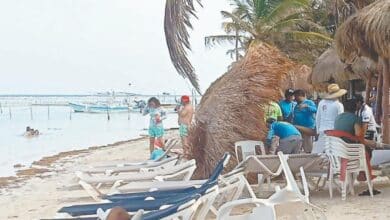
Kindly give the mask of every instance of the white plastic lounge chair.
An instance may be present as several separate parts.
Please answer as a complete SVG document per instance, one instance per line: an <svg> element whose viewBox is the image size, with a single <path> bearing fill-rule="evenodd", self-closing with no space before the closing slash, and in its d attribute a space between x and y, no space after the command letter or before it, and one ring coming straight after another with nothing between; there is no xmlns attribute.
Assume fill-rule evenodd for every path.
<svg viewBox="0 0 390 220"><path fill-rule="evenodd" d="M360 171L364 171L367 178L367 183L371 197L373 197L373 185L371 181L370 174L368 168L366 154L364 145L360 144L348 144L338 137L326 136L325 151L329 159L331 164L329 177L329 192L331 199L333 194L333 181L334 175L339 174L342 176L344 175L345 179L340 178L341 186L341 194L342 200L346 200L347 188L348 183L352 196L354 193L354 185L355 178ZM345 164L345 168L342 167L343 160ZM346 172L343 175L342 172ZM345 169L345 171L341 170Z"/></svg>
<svg viewBox="0 0 390 220"><path fill-rule="evenodd" d="M111 191L122 185L126 183L137 181L166 180L189 180L196 168L195 160L190 160L178 165L170 167L156 171L149 172L127 173L121 173L117 175L113 176L99 175L90 175L79 172L76 172L77 177L80 179L79 183L95 201L101 201L100 197L104 194L98 189L103 185L107 185L111 186Z"/></svg>
<svg viewBox="0 0 390 220"><path fill-rule="evenodd" d="M247 157L252 155L256 155L256 147L259 147L261 152L261 154L265 154L265 150L263 142L259 141L249 140L244 140L246 141L241 141L235 142L235 155L238 162L245 160ZM238 150L239 148L241 152L241 156L239 159Z"/></svg>
<svg viewBox="0 0 390 220"><path fill-rule="evenodd" d="M175 165L177 163L178 159L177 157L170 157L162 160L156 161L151 161L146 163L142 163L138 165L136 164L131 165L129 164L119 164L115 167L91 167L85 168L80 170L80 172L91 174L96 174L103 173L107 175L118 174L118 173L129 172L138 172L142 169L148 168L153 169L161 169L161 167L166 167Z"/></svg>
<svg viewBox="0 0 390 220"><path fill-rule="evenodd" d="M165 150L164 154L163 154L154 160L148 160L139 162L127 161L110 161L97 164L94 164L86 168L85 167L85 171L96 169L111 169L119 167L134 166L141 166L145 167L152 166L157 166L160 164L155 162L159 162L165 159L171 151L177 144L180 141L177 139L168 139L165 145ZM100 171L97 173L101 173ZM177 158L175 157L174 157L172 158Z"/></svg>
<svg viewBox="0 0 390 220"><path fill-rule="evenodd" d="M304 168L300 168L305 195L301 193L287 162L288 157L281 152L278 153L278 154L284 174L286 175L287 185L284 189L277 189L273 195L267 199L257 199L253 198L233 201L225 204L219 209L217 217L218 220L262 220L260 219L269 220L278 219L283 216L291 216L299 220L300 215L304 215L308 207L318 210L322 210L309 202L309 192L303 169ZM231 216L231 211L238 206L245 205L247 204L251 204L256 206L250 214L247 214ZM290 208L296 203L303 205L299 209L298 207ZM280 209L276 209L276 206L284 206Z"/></svg>

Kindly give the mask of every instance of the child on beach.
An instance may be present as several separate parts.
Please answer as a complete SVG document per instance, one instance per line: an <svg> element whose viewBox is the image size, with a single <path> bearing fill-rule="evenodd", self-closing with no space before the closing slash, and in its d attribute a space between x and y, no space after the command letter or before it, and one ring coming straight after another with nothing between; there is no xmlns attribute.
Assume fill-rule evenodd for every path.
<svg viewBox="0 0 390 220"><path fill-rule="evenodd" d="M191 105L189 96L185 95L181 97L181 105L178 112L179 116L179 131L182 142L184 155L188 155L188 129L191 124L194 111L193 106Z"/></svg>
<svg viewBox="0 0 390 220"><path fill-rule="evenodd" d="M156 139L154 145L154 149L152 153L151 154L150 158L151 160L155 160L165 153L165 151L161 148L163 147L163 143L158 139Z"/></svg>
<svg viewBox="0 0 390 220"><path fill-rule="evenodd" d="M157 98L153 97L148 100L148 104L146 108L143 111L143 115L145 115L149 114L150 116L149 131L150 143L149 148L150 146L150 153L152 153L154 149L154 144L156 139L160 139L158 140L162 143L164 143L163 138L164 132L163 121L166 117L166 112L161 106L160 102Z"/></svg>

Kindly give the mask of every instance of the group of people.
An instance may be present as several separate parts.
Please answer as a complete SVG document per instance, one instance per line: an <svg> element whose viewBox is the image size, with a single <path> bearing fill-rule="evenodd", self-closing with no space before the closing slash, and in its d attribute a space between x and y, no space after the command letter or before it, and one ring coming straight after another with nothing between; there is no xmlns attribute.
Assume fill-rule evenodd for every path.
<svg viewBox="0 0 390 220"><path fill-rule="evenodd" d="M163 120L165 120L167 116L166 112L157 98L153 97L148 100L147 105L143 110L143 115L150 115L149 129L148 131L150 139L150 143L149 147L151 155L151 159L155 159L164 153L163 148L165 143L164 140L164 131ZM185 95L181 97L179 105L175 109L178 114L179 132L183 146L184 154L187 154L186 150L188 149L188 130L191 123L194 112L193 106L191 104L189 96Z"/></svg>
<svg viewBox="0 0 390 220"><path fill-rule="evenodd" d="M286 154L298 153L302 151L306 153L318 153L323 151L319 145L319 149L313 149L313 140L320 139L330 132L334 135L339 135L345 139L346 133L359 139L359 143L362 143L369 147L376 147L374 137L376 133L376 124L374 115L371 107L364 102L364 98L360 95L356 95L351 99L346 99L342 104L340 100L348 91L340 88L337 84L329 84L326 96L319 102L318 106L311 100L307 99L305 91L289 89L285 91L285 99L278 103L272 102L266 106L265 112L266 122L269 129L266 144L269 150L275 137L279 137L279 142L276 151L281 151Z"/></svg>
<svg viewBox="0 0 390 220"><path fill-rule="evenodd" d="M24 134L24 136L29 137L38 136L40 134L38 129L34 129L28 126L27 125L26 130Z"/></svg>

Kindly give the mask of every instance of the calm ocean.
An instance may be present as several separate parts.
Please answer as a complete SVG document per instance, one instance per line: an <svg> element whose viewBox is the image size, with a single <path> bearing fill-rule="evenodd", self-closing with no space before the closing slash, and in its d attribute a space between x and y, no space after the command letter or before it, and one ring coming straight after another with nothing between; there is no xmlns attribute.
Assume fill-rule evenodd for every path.
<svg viewBox="0 0 390 220"><path fill-rule="evenodd" d="M40 104L72 101L97 99L96 97L87 97L83 98L77 97L47 97L43 96L37 97L3 97L0 98L1 109L0 107L0 176L5 176L14 175L14 164L30 165L33 161L38 160L44 156L48 156L56 154L60 152L87 148L91 146L103 145L138 137L142 134L147 134L146 130L149 118L138 113L122 113L110 114L110 120L107 120L107 114L71 113L71 109L67 106L31 106L31 103ZM177 114L171 113L164 122L164 126L167 128L177 127ZM37 137L27 138L23 136L26 126L29 126L40 131L41 135Z"/></svg>

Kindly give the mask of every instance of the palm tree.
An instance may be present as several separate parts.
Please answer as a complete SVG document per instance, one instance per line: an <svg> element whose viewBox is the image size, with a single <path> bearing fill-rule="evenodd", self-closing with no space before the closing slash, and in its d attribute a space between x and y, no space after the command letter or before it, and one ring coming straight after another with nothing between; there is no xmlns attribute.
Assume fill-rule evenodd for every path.
<svg viewBox="0 0 390 220"><path fill-rule="evenodd" d="M280 42L284 42L289 39L296 41L303 41L307 44L316 44L325 42L329 42L332 40L328 35L325 28L312 21L310 12L311 6L311 1L307 0L232 0L235 7L232 12L223 11L221 12L224 17L229 19L233 22L224 22L223 27L227 35L206 36L205 41L208 46L214 46L216 43L236 41L235 51L238 52L238 42L240 42L242 49L247 50L250 44L248 42L255 40L260 40L281 47ZM242 34L231 35L232 30Z"/></svg>
<svg viewBox="0 0 390 220"><path fill-rule="evenodd" d="M236 13L223 11L222 13L225 17L230 19L230 27L233 32L228 31L226 36L215 36L213 41L211 37L209 42L222 42L215 39L228 39L235 42L236 46L232 52L239 58L239 51L246 50L253 39L256 39L277 45L284 51L293 51L297 48L303 48L300 44L294 44L296 48L282 48L287 46L283 42L294 40L306 43L315 44L332 40L326 34L325 29L310 20L306 11L310 6L311 0L234 0ZM171 60L179 74L190 81L194 88L200 93L198 79L195 70L187 56L187 52L191 49L189 41L189 36L188 29L192 28L190 19L196 16L194 4L196 2L201 6L201 0L166 0L164 24L165 36ZM233 29L232 24L240 26L240 29ZM297 58L302 54L297 54Z"/></svg>

